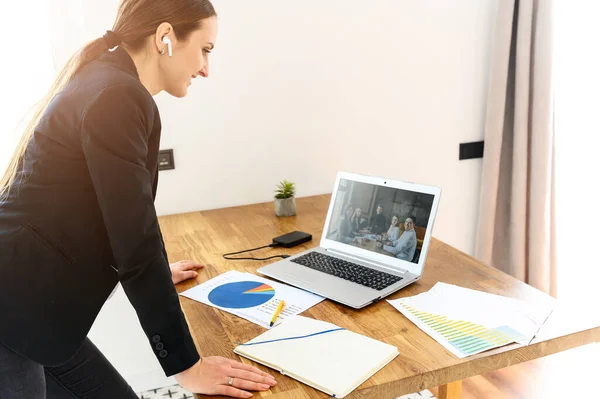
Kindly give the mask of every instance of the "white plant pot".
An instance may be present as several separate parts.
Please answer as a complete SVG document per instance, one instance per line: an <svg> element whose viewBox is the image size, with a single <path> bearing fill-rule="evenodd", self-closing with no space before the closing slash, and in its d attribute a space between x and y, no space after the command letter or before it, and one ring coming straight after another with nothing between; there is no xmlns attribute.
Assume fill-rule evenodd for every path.
<svg viewBox="0 0 600 399"><path fill-rule="evenodd" d="M295 197L284 199L275 199L274 205L275 207L275 212L277 216L292 216L296 215L296 202Z"/></svg>

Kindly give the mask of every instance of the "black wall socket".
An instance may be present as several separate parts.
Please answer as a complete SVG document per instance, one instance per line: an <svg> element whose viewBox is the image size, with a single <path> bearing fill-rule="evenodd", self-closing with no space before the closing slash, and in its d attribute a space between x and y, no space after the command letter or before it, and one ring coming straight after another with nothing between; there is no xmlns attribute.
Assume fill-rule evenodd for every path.
<svg viewBox="0 0 600 399"><path fill-rule="evenodd" d="M173 151L172 149L169 149L165 150L160 150L159 152L158 163L158 167L159 171L175 169L174 156Z"/></svg>
<svg viewBox="0 0 600 399"><path fill-rule="evenodd" d="M459 160L474 159L479 158L483 158L484 152L484 141L477 141L479 142L461 143L459 147Z"/></svg>

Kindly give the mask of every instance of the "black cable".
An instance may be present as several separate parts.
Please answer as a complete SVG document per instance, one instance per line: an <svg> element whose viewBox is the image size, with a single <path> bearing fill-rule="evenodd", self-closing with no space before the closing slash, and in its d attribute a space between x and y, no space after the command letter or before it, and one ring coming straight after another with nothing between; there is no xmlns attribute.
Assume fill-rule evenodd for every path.
<svg viewBox="0 0 600 399"><path fill-rule="evenodd" d="M286 259L290 255L277 255L264 258L259 258L237 257L233 258L229 255L235 255L243 253L250 252L266 248L279 246L279 244L273 243L268 245L251 249L230 253L224 254L222 258L229 260L254 260L258 261L267 260L278 258Z"/></svg>

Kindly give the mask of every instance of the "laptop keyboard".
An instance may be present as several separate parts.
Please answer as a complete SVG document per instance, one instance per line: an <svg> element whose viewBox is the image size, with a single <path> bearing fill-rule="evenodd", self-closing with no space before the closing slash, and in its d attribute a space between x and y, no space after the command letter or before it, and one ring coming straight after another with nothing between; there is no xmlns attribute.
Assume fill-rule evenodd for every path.
<svg viewBox="0 0 600 399"><path fill-rule="evenodd" d="M310 252L290 261L349 281L354 282L379 291L401 280L401 277L369 268L337 258L317 252Z"/></svg>

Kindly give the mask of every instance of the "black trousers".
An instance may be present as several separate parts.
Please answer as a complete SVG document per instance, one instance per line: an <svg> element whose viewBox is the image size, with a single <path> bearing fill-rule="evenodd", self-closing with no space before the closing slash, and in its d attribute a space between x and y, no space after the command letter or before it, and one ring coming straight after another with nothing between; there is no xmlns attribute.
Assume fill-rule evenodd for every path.
<svg viewBox="0 0 600 399"><path fill-rule="evenodd" d="M0 399L98 399L102 398L121 399L134 399L138 398L129 385L111 364L87 337L82 347L76 355L63 365L54 367L45 367L16 353L0 342Z"/></svg>

